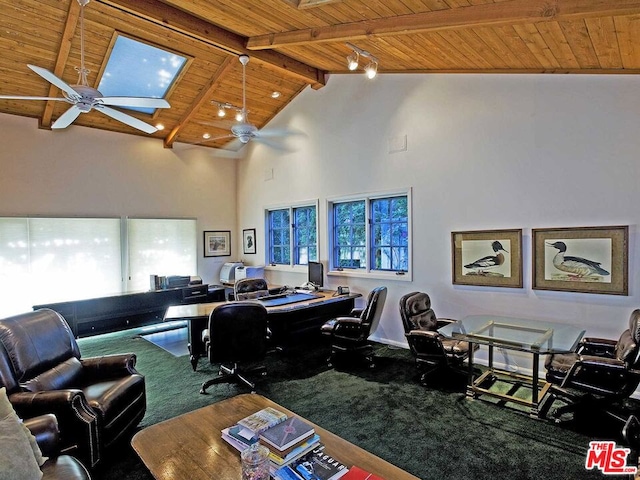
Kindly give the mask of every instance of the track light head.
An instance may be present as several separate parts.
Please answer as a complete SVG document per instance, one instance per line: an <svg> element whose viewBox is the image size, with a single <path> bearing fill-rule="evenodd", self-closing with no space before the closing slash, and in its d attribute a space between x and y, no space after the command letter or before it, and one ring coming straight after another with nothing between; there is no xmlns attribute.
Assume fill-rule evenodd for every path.
<svg viewBox="0 0 640 480"><path fill-rule="evenodd" d="M347 61L348 69L352 71L356 70L358 68L359 58L359 53L354 50L351 54L347 56Z"/></svg>
<svg viewBox="0 0 640 480"><path fill-rule="evenodd" d="M364 69L367 77L367 78L372 79L377 75L377 66L378 66L377 62L373 61L372 60L369 64L368 63Z"/></svg>
<svg viewBox="0 0 640 480"><path fill-rule="evenodd" d="M219 107L218 112L219 113L217 113L219 117L224 117L226 115L226 111L224 107Z"/></svg>

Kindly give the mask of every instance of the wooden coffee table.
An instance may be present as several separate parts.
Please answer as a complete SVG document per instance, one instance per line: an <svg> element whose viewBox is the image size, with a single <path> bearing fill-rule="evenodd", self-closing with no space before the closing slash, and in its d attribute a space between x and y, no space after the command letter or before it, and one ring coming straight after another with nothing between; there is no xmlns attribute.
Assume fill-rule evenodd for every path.
<svg viewBox="0 0 640 480"><path fill-rule="evenodd" d="M290 415L294 413L264 397L256 394L243 394L176 417L148 427L135 434L132 440L132 446L156 480L239 480L241 471L239 452L221 438L221 430L234 424L241 419L267 406L273 407ZM314 426L328 453L349 466L356 465L387 480L420 480L414 476L314 424Z"/></svg>

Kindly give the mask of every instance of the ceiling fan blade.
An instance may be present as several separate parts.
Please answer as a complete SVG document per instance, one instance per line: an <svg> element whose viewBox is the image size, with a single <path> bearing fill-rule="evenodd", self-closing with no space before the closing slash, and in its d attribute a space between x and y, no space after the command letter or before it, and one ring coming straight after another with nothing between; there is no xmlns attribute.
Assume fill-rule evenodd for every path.
<svg viewBox="0 0 640 480"><path fill-rule="evenodd" d="M274 142L275 141L268 140L261 136L257 136L251 140L266 146L270 148L281 152L290 153L296 150L285 145Z"/></svg>
<svg viewBox="0 0 640 480"><path fill-rule="evenodd" d="M52 124L51 129L62 129L68 126L82 113L80 109L75 105L73 105L66 111Z"/></svg>
<svg viewBox="0 0 640 480"><path fill-rule="evenodd" d="M95 105L94 108L112 118L128 125L132 127L140 130L146 133L151 134L157 131L157 128L142 121L134 117L119 111L103 105Z"/></svg>
<svg viewBox="0 0 640 480"><path fill-rule="evenodd" d="M265 128L267 129L260 130L258 134L259 137L278 137L300 135L306 135L305 133L299 130L292 129L286 128Z"/></svg>
<svg viewBox="0 0 640 480"><path fill-rule="evenodd" d="M170 104L166 100L158 98L132 97L99 97L95 99L102 102L102 104L107 105L129 107L165 108L170 108Z"/></svg>
<svg viewBox="0 0 640 480"><path fill-rule="evenodd" d="M53 97L26 96L16 96L4 95L0 95L0 99L19 100L34 100L57 101L67 101L65 98Z"/></svg>
<svg viewBox="0 0 640 480"><path fill-rule="evenodd" d="M49 71L41 67L35 66L28 63L28 67L36 73L72 97L77 97L80 95L72 87Z"/></svg>

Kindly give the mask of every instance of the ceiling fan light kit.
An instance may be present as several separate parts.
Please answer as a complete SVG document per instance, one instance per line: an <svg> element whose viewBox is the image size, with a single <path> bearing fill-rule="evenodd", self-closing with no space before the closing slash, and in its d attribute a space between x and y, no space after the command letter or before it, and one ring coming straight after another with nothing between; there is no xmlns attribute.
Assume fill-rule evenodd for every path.
<svg viewBox="0 0 640 480"><path fill-rule="evenodd" d="M27 65L30 69L62 91L63 97L6 96L1 94L0 99L60 101L64 101L72 105L51 125L51 129L62 129L68 126L82 113L87 113L94 109L118 121L149 134L156 132L157 128L121 111L109 107L108 105L126 107L169 108L169 103L162 98L130 97L125 96L115 97L104 97L100 91L88 85L87 76L89 70L85 67L84 56L84 8L91 0L77 0L80 7L80 43L81 65L75 68L79 75L78 84L70 85L46 69L32 65Z"/></svg>

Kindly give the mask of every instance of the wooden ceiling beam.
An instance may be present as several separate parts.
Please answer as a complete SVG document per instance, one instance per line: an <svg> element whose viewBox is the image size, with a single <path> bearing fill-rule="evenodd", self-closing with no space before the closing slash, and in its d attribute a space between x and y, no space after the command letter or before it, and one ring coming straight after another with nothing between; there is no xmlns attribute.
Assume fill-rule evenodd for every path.
<svg viewBox="0 0 640 480"><path fill-rule="evenodd" d="M502 2L475 5L394 17L389 17L322 27L310 28L250 37L247 44L247 49L255 51L316 43L346 41L391 35L402 35L465 28L494 26L502 24L516 24L567 20L581 18L638 14L640 10L640 0L511 0Z"/></svg>
<svg viewBox="0 0 640 480"><path fill-rule="evenodd" d="M53 72L58 78L62 77L69 55L72 42L79 19L81 7L76 0L71 0L65 25ZM43 113L39 121L39 128L50 129L52 124L52 117L56 101L47 101L45 105ZM48 97L57 97L59 94L59 89L55 86L51 84L49 88Z"/></svg>
<svg viewBox="0 0 640 480"><path fill-rule="evenodd" d="M97 0L102 3L132 14L204 42L224 52L234 55L247 54L257 61L267 64L276 68L311 85L315 89L320 88L326 84L326 72L322 71L277 52L251 52L246 47L247 38L229 31L157 0Z"/></svg>
<svg viewBox="0 0 640 480"><path fill-rule="evenodd" d="M196 114L202 105L207 103L212 94L218 87L221 81L233 65L234 58L229 55L218 68L207 84L202 89L199 94L194 100L186 112L169 133L164 140L164 148L172 148L174 142L180 132Z"/></svg>

